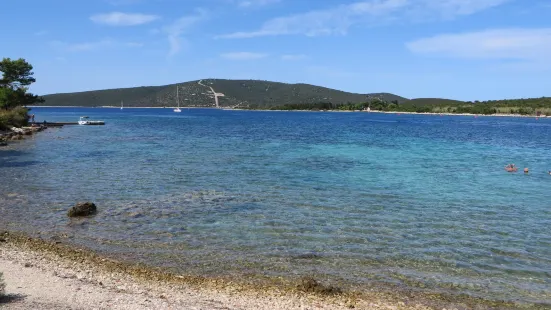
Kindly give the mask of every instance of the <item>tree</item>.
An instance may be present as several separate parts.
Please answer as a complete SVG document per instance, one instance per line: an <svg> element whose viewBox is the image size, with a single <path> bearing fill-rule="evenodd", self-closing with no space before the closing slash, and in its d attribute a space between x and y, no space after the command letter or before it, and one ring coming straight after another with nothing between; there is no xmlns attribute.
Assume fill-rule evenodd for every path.
<svg viewBox="0 0 551 310"><path fill-rule="evenodd" d="M30 85L36 81L34 77L31 76L35 73L32 72L33 66L21 58L16 60L12 60L9 58L4 58L0 63L0 70L3 74L2 78L0 81L0 85L4 87L8 87L14 90L18 88L26 87Z"/></svg>
<svg viewBox="0 0 551 310"><path fill-rule="evenodd" d="M9 109L17 106L21 106L31 105L35 103L44 101L42 98L27 92L30 85L36 81L32 73L33 66L21 58L16 60L13 60L9 58L3 58L0 64L0 72L2 72L2 77L0 80L0 108Z"/></svg>

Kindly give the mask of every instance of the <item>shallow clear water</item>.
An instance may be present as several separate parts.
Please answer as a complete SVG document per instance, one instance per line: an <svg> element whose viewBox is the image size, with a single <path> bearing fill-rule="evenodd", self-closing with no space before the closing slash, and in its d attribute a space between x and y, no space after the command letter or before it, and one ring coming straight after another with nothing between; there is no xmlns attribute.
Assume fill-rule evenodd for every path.
<svg viewBox="0 0 551 310"><path fill-rule="evenodd" d="M379 283L392 283L415 289L476 296L492 299L550 303L551 299L551 180L551 119L449 116L391 115L386 114L231 111L204 109L184 109L179 115L168 109L33 108L37 121L76 121L81 114L106 121L106 126L66 126L61 129L50 129L22 142L0 149L0 225L14 229L39 230L47 234L67 235L75 242L126 258L177 269L183 273L234 276L254 274L289 277L306 274L363 287ZM101 211L94 218L82 221L69 221L64 214L76 201L94 201ZM508 163L530 168L529 175L506 173L503 168Z"/></svg>

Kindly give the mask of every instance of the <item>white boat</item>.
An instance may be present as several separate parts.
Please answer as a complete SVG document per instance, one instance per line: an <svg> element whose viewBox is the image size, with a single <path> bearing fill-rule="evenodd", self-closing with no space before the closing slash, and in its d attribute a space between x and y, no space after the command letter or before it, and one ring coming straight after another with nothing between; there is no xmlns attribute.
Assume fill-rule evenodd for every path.
<svg viewBox="0 0 551 310"><path fill-rule="evenodd" d="M181 109L179 107L179 100L178 89L178 85L176 88L176 91L177 89L176 94L177 108L173 110L175 111L173 112L181 112Z"/></svg>
<svg viewBox="0 0 551 310"><path fill-rule="evenodd" d="M88 120L89 117L87 116L81 116L78 122L79 125L103 125L106 123L103 121L98 121Z"/></svg>
<svg viewBox="0 0 551 310"><path fill-rule="evenodd" d="M121 108L120 108L122 111L123 107L123 101L121 101Z"/></svg>

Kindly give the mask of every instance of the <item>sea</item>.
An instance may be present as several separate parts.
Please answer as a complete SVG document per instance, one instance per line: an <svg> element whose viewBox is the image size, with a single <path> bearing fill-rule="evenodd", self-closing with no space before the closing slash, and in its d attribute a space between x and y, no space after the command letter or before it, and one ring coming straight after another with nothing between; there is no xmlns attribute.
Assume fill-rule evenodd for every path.
<svg viewBox="0 0 551 310"><path fill-rule="evenodd" d="M234 278L297 278L308 275L323 281L359 290L390 287L414 291L480 298L495 301L510 301L527 305L551 303L551 119L503 117L320 112L256 111L183 108L180 114L169 108L31 108L37 122L76 122L81 115L106 122L104 126L69 125L47 130L0 149L0 228L31 233L86 247L125 260L144 263L182 274ZM98 206L98 215L78 220L67 218L66 211L78 201L90 201ZM512 162L520 169L517 173L507 173L503 167Z"/></svg>

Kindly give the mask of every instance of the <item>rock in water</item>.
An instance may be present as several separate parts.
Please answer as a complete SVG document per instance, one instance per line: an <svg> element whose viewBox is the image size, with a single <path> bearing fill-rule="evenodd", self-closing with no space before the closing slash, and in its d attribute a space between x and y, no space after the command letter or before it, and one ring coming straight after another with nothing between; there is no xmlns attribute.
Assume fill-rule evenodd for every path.
<svg viewBox="0 0 551 310"><path fill-rule="evenodd" d="M90 202L81 202L76 204L76 205L69 209L67 215L70 217L75 217L92 215L96 213L97 209L95 204Z"/></svg>

